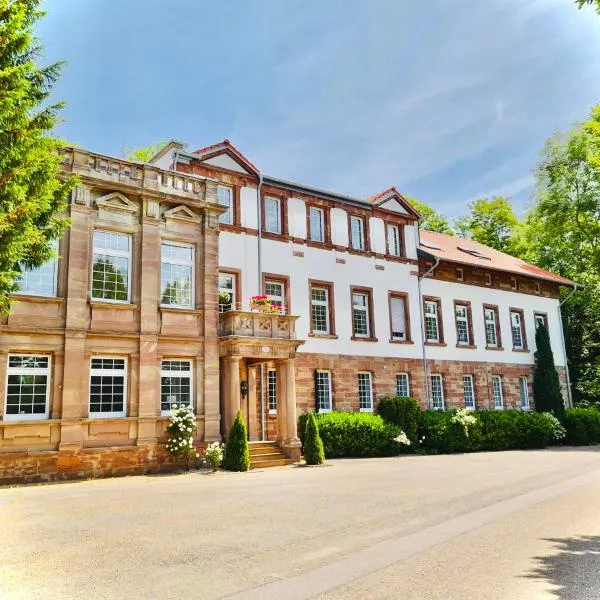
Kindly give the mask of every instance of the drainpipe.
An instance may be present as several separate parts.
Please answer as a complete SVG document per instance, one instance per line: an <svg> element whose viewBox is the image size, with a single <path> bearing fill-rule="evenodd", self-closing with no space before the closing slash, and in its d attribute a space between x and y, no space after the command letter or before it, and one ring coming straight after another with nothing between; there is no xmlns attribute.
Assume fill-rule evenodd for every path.
<svg viewBox="0 0 600 600"><path fill-rule="evenodd" d="M263 176L261 172L257 175L259 179L257 193L257 204L258 208L257 212L258 220L257 258L258 294L262 294L262 196Z"/></svg>
<svg viewBox="0 0 600 600"><path fill-rule="evenodd" d="M566 298L559 303L558 312L561 338L561 342L565 363L565 369L567 388L567 404L569 408L573 408L573 403L569 370L565 339L564 334L561 308L579 288L578 284L574 284L573 290L568 294Z"/></svg>

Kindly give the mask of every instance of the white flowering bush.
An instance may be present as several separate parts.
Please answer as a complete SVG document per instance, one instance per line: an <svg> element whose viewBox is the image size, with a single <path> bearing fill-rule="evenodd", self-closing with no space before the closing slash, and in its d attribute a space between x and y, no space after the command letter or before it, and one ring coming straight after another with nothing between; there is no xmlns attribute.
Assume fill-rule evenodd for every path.
<svg viewBox="0 0 600 600"><path fill-rule="evenodd" d="M542 416L547 420L551 430L552 439L556 441L562 440L566 435L566 430L558 419L551 413L547 412L542 412Z"/></svg>
<svg viewBox="0 0 600 600"><path fill-rule="evenodd" d="M218 442L214 442L209 444L202 456L202 460L205 466L209 468L214 472L217 471L223 460L224 452L224 445Z"/></svg>
<svg viewBox="0 0 600 600"><path fill-rule="evenodd" d="M169 437L166 446L168 451L175 457L186 457L186 463L193 451L193 433L195 426L195 418L191 406L173 404L170 417L170 421L167 430Z"/></svg>
<svg viewBox="0 0 600 600"><path fill-rule="evenodd" d="M476 417L470 413L468 409L464 408L462 409L458 409L451 419L452 423L456 423L462 427L466 438L470 437L469 436L469 429L477 423Z"/></svg>
<svg viewBox="0 0 600 600"><path fill-rule="evenodd" d="M411 443L405 432L402 431L401 433L394 438L394 442L395 441L404 445L409 446L410 446Z"/></svg>

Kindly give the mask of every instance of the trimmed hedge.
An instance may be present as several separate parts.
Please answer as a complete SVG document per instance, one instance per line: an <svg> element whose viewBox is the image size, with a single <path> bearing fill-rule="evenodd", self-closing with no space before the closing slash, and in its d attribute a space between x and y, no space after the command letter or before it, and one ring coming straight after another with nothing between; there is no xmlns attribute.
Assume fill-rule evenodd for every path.
<svg viewBox="0 0 600 600"><path fill-rule="evenodd" d="M407 451L410 447L393 440L401 433L401 427L385 422L380 416L368 413L332 412L330 413L320 413L315 415L324 448L326 458L351 457L371 457L394 456ZM304 441L306 422L309 415L301 415L299 425L299 431L304 445Z"/></svg>
<svg viewBox="0 0 600 600"><path fill-rule="evenodd" d="M380 401L376 412L387 422L399 426L407 436L413 446L416 444L420 416L421 412L419 404L413 397L384 397Z"/></svg>
<svg viewBox="0 0 600 600"><path fill-rule="evenodd" d="M593 445L600 444L600 410L593 408L573 408L565 410L565 427L567 431L566 439L566 443L574 445Z"/></svg>

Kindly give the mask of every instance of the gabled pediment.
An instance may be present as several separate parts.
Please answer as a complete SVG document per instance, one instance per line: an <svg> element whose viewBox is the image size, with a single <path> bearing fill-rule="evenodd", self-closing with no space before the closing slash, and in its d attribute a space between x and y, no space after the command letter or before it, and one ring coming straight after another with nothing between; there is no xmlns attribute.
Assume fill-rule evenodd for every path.
<svg viewBox="0 0 600 600"><path fill-rule="evenodd" d="M137 205L124 195L118 192L115 192L102 196L96 199L95 204L98 206L108 210L113 210L128 213L135 213L137 210Z"/></svg>
<svg viewBox="0 0 600 600"><path fill-rule="evenodd" d="M222 142L198 150L193 153L197 158L202 163L208 166L220 168L248 175L257 175L259 172L258 168L239 151L230 141L226 139Z"/></svg>
<svg viewBox="0 0 600 600"><path fill-rule="evenodd" d="M222 153L202 161L202 163L207 165L214 166L245 174L250 174L250 171L242 165L231 156L225 152Z"/></svg>
<svg viewBox="0 0 600 600"><path fill-rule="evenodd" d="M202 220L200 215L196 214L196 213L186 206L180 205L169 210L165 211L164 215L165 219L172 219L198 223Z"/></svg>
<svg viewBox="0 0 600 600"><path fill-rule="evenodd" d="M372 197L367 201L374 206L402 214L408 215L415 218L421 217L408 201L408 200L393 187L392 187Z"/></svg>

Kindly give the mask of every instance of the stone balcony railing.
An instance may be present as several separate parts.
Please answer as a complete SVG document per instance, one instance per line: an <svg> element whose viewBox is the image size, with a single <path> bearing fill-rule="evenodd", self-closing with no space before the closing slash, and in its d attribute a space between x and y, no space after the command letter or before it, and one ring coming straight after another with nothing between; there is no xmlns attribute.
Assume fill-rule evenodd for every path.
<svg viewBox="0 0 600 600"><path fill-rule="evenodd" d="M296 339L295 322L300 317L275 313L267 313L239 310L234 310L219 313L219 333L220 337L235 336L254 338L267 338L291 340Z"/></svg>

